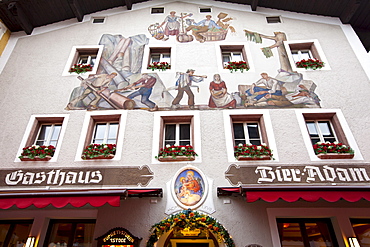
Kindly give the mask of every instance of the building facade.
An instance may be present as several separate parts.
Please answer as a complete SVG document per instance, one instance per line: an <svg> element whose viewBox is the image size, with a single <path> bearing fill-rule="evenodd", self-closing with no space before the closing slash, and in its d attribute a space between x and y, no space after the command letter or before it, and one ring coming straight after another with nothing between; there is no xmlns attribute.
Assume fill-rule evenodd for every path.
<svg viewBox="0 0 370 247"><path fill-rule="evenodd" d="M254 12L236 4L208 1L150 1L134 5L134 9L117 8L88 15L79 23L70 20L35 29L32 35L11 34L1 58L0 80L2 115L0 119L1 164L0 169L0 242L2 246L93 247L105 245L182 247L189 246L341 246L354 246L351 241L358 241L361 246L370 246L369 180L370 171L367 151L370 135L366 130L370 123L366 103L370 91L368 57L350 26L344 25L337 19L261 8Z"/></svg>

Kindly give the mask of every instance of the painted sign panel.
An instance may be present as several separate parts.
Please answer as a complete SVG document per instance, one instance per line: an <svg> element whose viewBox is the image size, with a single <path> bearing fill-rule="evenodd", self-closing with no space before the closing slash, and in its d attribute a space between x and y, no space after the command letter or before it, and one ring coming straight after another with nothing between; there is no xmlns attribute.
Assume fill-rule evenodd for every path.
<svg viewBox="0 0 370 247"><path fill-rule="evenodd" d="M153 177L153 174L147 166L141 167L123 167L115 169L98 168L82 169L33 169L11 170L4 170L0 171L0 187L24 187L47 186L84 186L84 187L100 185L131 185L135 186L139 185L146 186Z"/></svg>
<svg viewBox="0 0 370 247"><path fill-rule="evenodd" d="M240 166L232 164L225 173L226 178L233 186L246 185L269 184L293 185L312 184L323 184L340 185L357 184L361 183L368 184L370 180L370 171L369 164L353 165L317 165L295 166L273 166L269 165L251 166Z"/></svg>

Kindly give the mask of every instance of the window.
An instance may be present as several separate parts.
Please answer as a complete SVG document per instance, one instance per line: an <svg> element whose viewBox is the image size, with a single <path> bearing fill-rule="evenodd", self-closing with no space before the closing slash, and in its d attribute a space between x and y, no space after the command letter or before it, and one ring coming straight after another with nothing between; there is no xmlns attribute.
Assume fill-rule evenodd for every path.
<svg viewBox="0 0 370 247"><path fill-rule="evenodd" d="M167 145L193 145L192 142L192 116L181 116L177 117L162 117L163 127L163 134L162 147L165 147Z"/></svg>
<svg viewBox="0 0 370 247"><path fill-rule="evenodd" d="M169 65L171 62L171 49L170 47L152 48L154 47L150 48L149 64L151 64L155 62L167 62Z"/></svg>
<svg viewBox="0 0 370 247"><path fill-rule="evenodd" d="M267 143L267 135L263 126L262 115L231 115L232 122L233 134L234 146L241 144L245 144L249 143L255 145L260 145L263 143Z"/></svg>
<svg viewBox="0 0 370 247"><path fill-rule="evenodd" d="M348 143L340 124L338 119L335 113L326 113L324 114L304 114L305 122L306 120L306 125L312 144L316 144L318 142L333 142L338 141L348 145Z"/></svg>
<svg viewBox="0 0 370 247"><path fill-rule="evenodd" d="M205 7L203 8L199 8L199 12L202 13L211 13L212 11L213 10L209 7Z"/></svg>
<svg viewBox="0 0 370 247"><path fill-rule="evenodd" d="M23 220L11 221L1 220L0 223L0 246L3 247L12 247L23 246L26 242L30 232L32 225L33 221L31 220Z"/></svg>
<svg viewBox="0 0 370 247"><path fill-rule="evenodd" d="M159 7L157 8L151 8L151 14L165 13L164 12L164 8L163 7Z"/></svg>
<svg viewBox="0 0 370 247"><path fill-rule="evenodd" d="M58 142L60 135L64 118L62 117L49 117L51 118L43 117L36 117L32 127L31 132L29 136L25 146L38 145L46 145L44 146L51 145L57 147Z"/></svg>
<svg viewBox="0 0 370 247"><path fill-rule="evenodd" d="M277 219L278 230L280 239L281 247L295 246L304 247L319 246L325 247L338 246L334 233L330 219L313 219L309 218L305 219L299 219L288 218L284 219Z"/></svg>
<svg viewBox="0 0 370 247"><path fill-rule="evenodd" d="M37 138L35 144L40 146L44 145L47 146L51 145L56 146L58 141L62 125L60 124L42 124Z"/></svg>
<svg viewBox="0 0 370 247"><path fill-rule="evenodd" d="M67 62L64 70L63 73L64 76L73 74L75 73L69 73L70 68L75 64L90 65L92 66L92 71L86 73L89 74L96 74L97 68L98 67L102 52L104 46L100 45L95 45L93 46L74 46L71 51L69 58Z"/></svg>
<svg viewBox="0 0 370 247"><path fill-rule="evenodd" d="M92 23L97 24L104 23L105 22L105 18L103 17L95 17L94 19L93 17Z"/></svg>
<svg viewBox="0 0 370 247"><path fill-rule="evenodd" d="M44 244L44 247L50 247L63 246L68 247L77 246L92 247L94 240L93 235L94 237L95 220L83 219L70 220L66 219L60 220L51 219L49 225ZM54 243L54 246L49 244Z"/></svg>
<svg viewBox="0 0 370 247"><path fill-rule="evenodd" d="M91 116L91 120L88 128L88 132L86 138L84 147L92 143L97 144L116 144L117 142L118 131L119 125L120 115L105 115L103 116Z"/></svg>
<svg viewBox="0 0 370 247"><path fill-rule="evenodd" d="M230 45L226 46L220 46L222 58L223 67L225 67L227 66L229 62L236 62L243 61L247 62L245 50L243 45Z"/></svg>
<svg viewBox="0 0 370 247"><path fill-rule="evenodd" d="M330 67L322 49L318 41L319 40L309 40L305 41L284 41L284 45L287 51L288 57L291 65L293 69L297 69L306 70L303 68L297 68L296 63L304 59L317 59L324 63L324 67L320 69L322 70L326 70L330 69Z"/></svg>
<svg viewBox="0 0 370 247"><path fill-rule="evenodd" d="M370 219L351 219L351 224L357 238L361 246L369 246L370 240Z"/></svg>
<svg viewBox="0 0 370 247"><path fill-rule="evenodd" d="M266 17L267 23L281 23L281 20L279 16L273 16L269 17Z"/></svg>

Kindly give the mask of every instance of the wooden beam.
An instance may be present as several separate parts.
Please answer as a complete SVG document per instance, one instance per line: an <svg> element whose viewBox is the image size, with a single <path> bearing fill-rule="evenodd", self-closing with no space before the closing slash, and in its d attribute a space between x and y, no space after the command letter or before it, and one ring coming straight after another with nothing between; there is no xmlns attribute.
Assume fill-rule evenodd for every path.
<svg viewBox="0 0 370 247"><path fill-rule="evenodd" d="M258 0L252 0L252 4L251 5L252 11L256 11L257 9L258 4Z"/></svg>
<svg viewBox="0 0 370 247"><path fill-rule="evenodd" d="M29 35L31 34L34 28L34 27L25 13L19 2L10 2L8 5L8 9L13 16L25 32Z"/></svg>
<svg viewBox="0 0 370 247"><path fill-rule="evenodd" d="M78 0L68 0L68 3L74 14L79 22L82 22L84 15L80 6L78 2Z"/></svg>
<svg viewBox="0 0 370 247"><path fill-rule="evenodd" d="M359 8L361 4L362 0L350 0L349 4L346 6L345 10L340 16L340 20L341 20L343 24L349 24L351 19Z"/></svg>
<svg viewBox="0 0 370 247"><path fill-rule="evenodd" d="M132 0L124 0L126 6L128 10L131 10L132 8Z"/></svg>

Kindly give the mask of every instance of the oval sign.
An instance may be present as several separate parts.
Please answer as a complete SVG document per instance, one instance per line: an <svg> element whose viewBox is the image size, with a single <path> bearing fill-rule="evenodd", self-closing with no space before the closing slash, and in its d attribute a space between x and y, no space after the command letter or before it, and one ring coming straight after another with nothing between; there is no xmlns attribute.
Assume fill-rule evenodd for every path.
<svg viewBox="0 0 370 247"><path fill-rule="evenodd" d="M196 208L203 203L206 197L208 190L208 185L205 179L203 174L199 170L194 167L187 167L180 170L174 178L172 185L172 194L174 199L177 203L180 206L187 209L189 208L192 209Z"/></svg>

